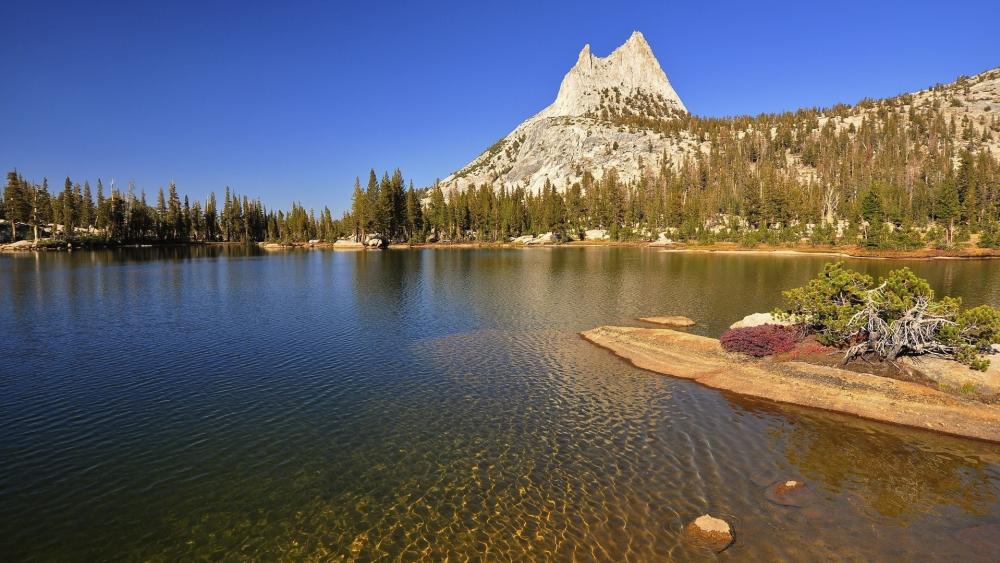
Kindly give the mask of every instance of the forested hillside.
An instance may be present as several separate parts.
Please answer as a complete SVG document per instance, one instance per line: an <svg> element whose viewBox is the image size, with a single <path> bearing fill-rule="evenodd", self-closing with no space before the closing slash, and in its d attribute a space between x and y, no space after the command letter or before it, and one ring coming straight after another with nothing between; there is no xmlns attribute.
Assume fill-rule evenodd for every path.
<svg viewBox="0 0 1000 563"><path fill-rule="evenodd" d="M328 206L316 213L294 202L288 210L267 209L260 201L225 190L221 203L213 192L203 202L179 195L174 185L159 189L152 204L130 184L126 190L65 180L62 189L52 194L46 181L31 183L15 172L8 173L1 209L5 238L58 238L121 243L207 241L299 241L377 235L396 242L422 242L427 240L503 242L524 234L558 233L562 240L580 238L588 229L603 229L612 240L738 241L747 244L859 244L879 248L910 249L928 245L946 248L972 237L982 246L1000 246L1000 68L892 99L752 117L703 118L676 111L649 110L641 101L616 100L585 117L624 131L639 131L666 139L675 151L642 166L640 176L624 182L615 168L577 170L580 180L559 186L547 181L539 191L485 183L447 192L438 185L417 191L398 171L378 177L372 169L365 187L356 179L351 209L335 220Z"/></svg>

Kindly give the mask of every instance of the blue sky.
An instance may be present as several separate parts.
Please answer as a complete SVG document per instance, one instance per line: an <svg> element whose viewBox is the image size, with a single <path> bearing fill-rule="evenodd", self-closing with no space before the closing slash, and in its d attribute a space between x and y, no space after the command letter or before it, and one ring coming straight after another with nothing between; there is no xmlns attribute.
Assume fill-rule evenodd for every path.
<svg viewBox="0 0 1000 563"><path fill-rule="evenodd" d="M355 2L30 2L13 0L0 4L0 78L0 166L60 185L67 174L75 180L135 181L150 192L174 179L181 191L199 199L226 186L284 208L293 199L315 208L328 204L337 214L348 205L354 176L398 167L420 187L452 172L555 98L560 81L586 42L598 56L607 54L637 29L642 30L685 104L693 113L713 116L776 111L893 95L1000 65L1000 2L585 2L581 1L481 3Z"/></svg>

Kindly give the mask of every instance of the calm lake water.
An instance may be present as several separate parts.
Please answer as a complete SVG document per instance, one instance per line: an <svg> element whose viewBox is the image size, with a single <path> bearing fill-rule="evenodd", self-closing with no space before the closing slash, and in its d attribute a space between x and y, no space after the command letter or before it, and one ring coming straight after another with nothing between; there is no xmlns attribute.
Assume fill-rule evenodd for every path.
<svg viewBox="0 0 1000 563"><path fill-rule="evenodd" d="M605 323L636 324L635 316L681 313L701 322L694 331L717 337L733 319L778 305L781 290L804 283L828 258L681 254L633 248L261 252L255 249L215 247L1 255L0 269L0 559L9 560L372 559L376 557L595 560L695 559L706 556L680 540L682 525L706 511L733 521L738 541L720 560L993 560L999 555L962 542L959 530L1000 521L1000 447L742 398L637 369L580 339L577 332ZM849 265L877 274L907 263L943 293L962 295L968 303L1000 305L1000 261L881 262L857 260ZM817 493L814 503L801 509L777 506L764 499L764 485L776 478L805 479Z"/></svg>

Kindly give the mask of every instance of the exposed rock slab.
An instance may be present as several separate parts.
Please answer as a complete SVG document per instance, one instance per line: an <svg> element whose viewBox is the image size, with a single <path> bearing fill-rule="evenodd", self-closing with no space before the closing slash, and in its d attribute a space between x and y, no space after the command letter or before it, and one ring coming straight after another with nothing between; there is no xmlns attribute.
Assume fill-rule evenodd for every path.
<svg viewBox="0 0 1000 563"><path fill-rule="evenodd" d="M667 329L603 326L581 333L584 338L630 361L638 367L667 375L694 380L709 387L763 399L843 413L880 421L1000 443L1000 406L965 400L916 383L800 362L767 363L749 362L746 357L733 355L724 351L716 339Z"/></svg>
<svg viewBox="0 0 1000 563"><path fill-rule="evenodd" d="M339 239L333 244L334 249L344 249L359 250L364 249L365 245L361 242L357 241L352 238L347 238L345 239Z"/></svg>
<svg viewBox="0 0 1000 563"><path fill-rule="evenodd" d="M696 324L694 320L684 316L653 316L651 317L642 317L638 319L644 322L666 326L677 327L688 327L693 326Z"/></svg>
<svg viewBox="0 0 1000 563"><path fill-rule="evenodd" d="M34 242L31 240L22 240L16 242L0 245L0 251L26 251L34 249Z"/></svg>
<svg viewBox="0 0 1000 563"><path fill-rule="evenodd" d="M992 355L990 359L990 365L986 371L979 371L971 369L967 366L947 359L929 356L900 358L899 362L906 367L914 369L943 387L941 388L977 393L983 395L1000 395L1000 356Z"/></svg>

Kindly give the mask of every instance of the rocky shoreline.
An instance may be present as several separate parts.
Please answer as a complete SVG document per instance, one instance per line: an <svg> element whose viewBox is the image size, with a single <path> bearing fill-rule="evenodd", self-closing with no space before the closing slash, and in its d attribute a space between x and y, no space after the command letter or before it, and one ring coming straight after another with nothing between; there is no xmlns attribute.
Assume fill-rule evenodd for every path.
<svg viewBox="0 0 1000 563"><path fill-rule="evenodd" d="M581 333L583 338L614 353L640 368L675 377L693 380L708 387L757 398L847 414L877 421L917 428L968 438L1000 443L1000 406L962 398L917 383L798 361L772 362L751 361L745 357L724 352L718 340L673 330L614 326L603 326Z"/></svg>
<svg viewBox="0 0 1000 563"><path fill-rule="evenodd" d="M559 241L549 237L521 237L509 242L436 242L373 244L344 240L333 242L315 240L290 242L258 242L258 246L268 250L301 249L366 250L426 248L454 249L459 248L564 248L595 247L627 247L646 248L667 252L732 255L758 255L803 256L890 260L967 260L1000 258L1000 249L989 249L969 246L955 250L940 250L927 248L911 251L877 251L854 246L844 247L817 247L805 245L773 247L769 246L743 247L733 243L719 243L708 245L659 241L615 241L604 239L594 239ZM6 252L103 248L115 248L154 245L118 244L111 243L82 245L70 248L65 244L46 243L37 246L31 240L23 240L13 243L0 244L0 252ZM233 244L241 243L192 241L185 243L161 243L154 246Z"/></svg>

